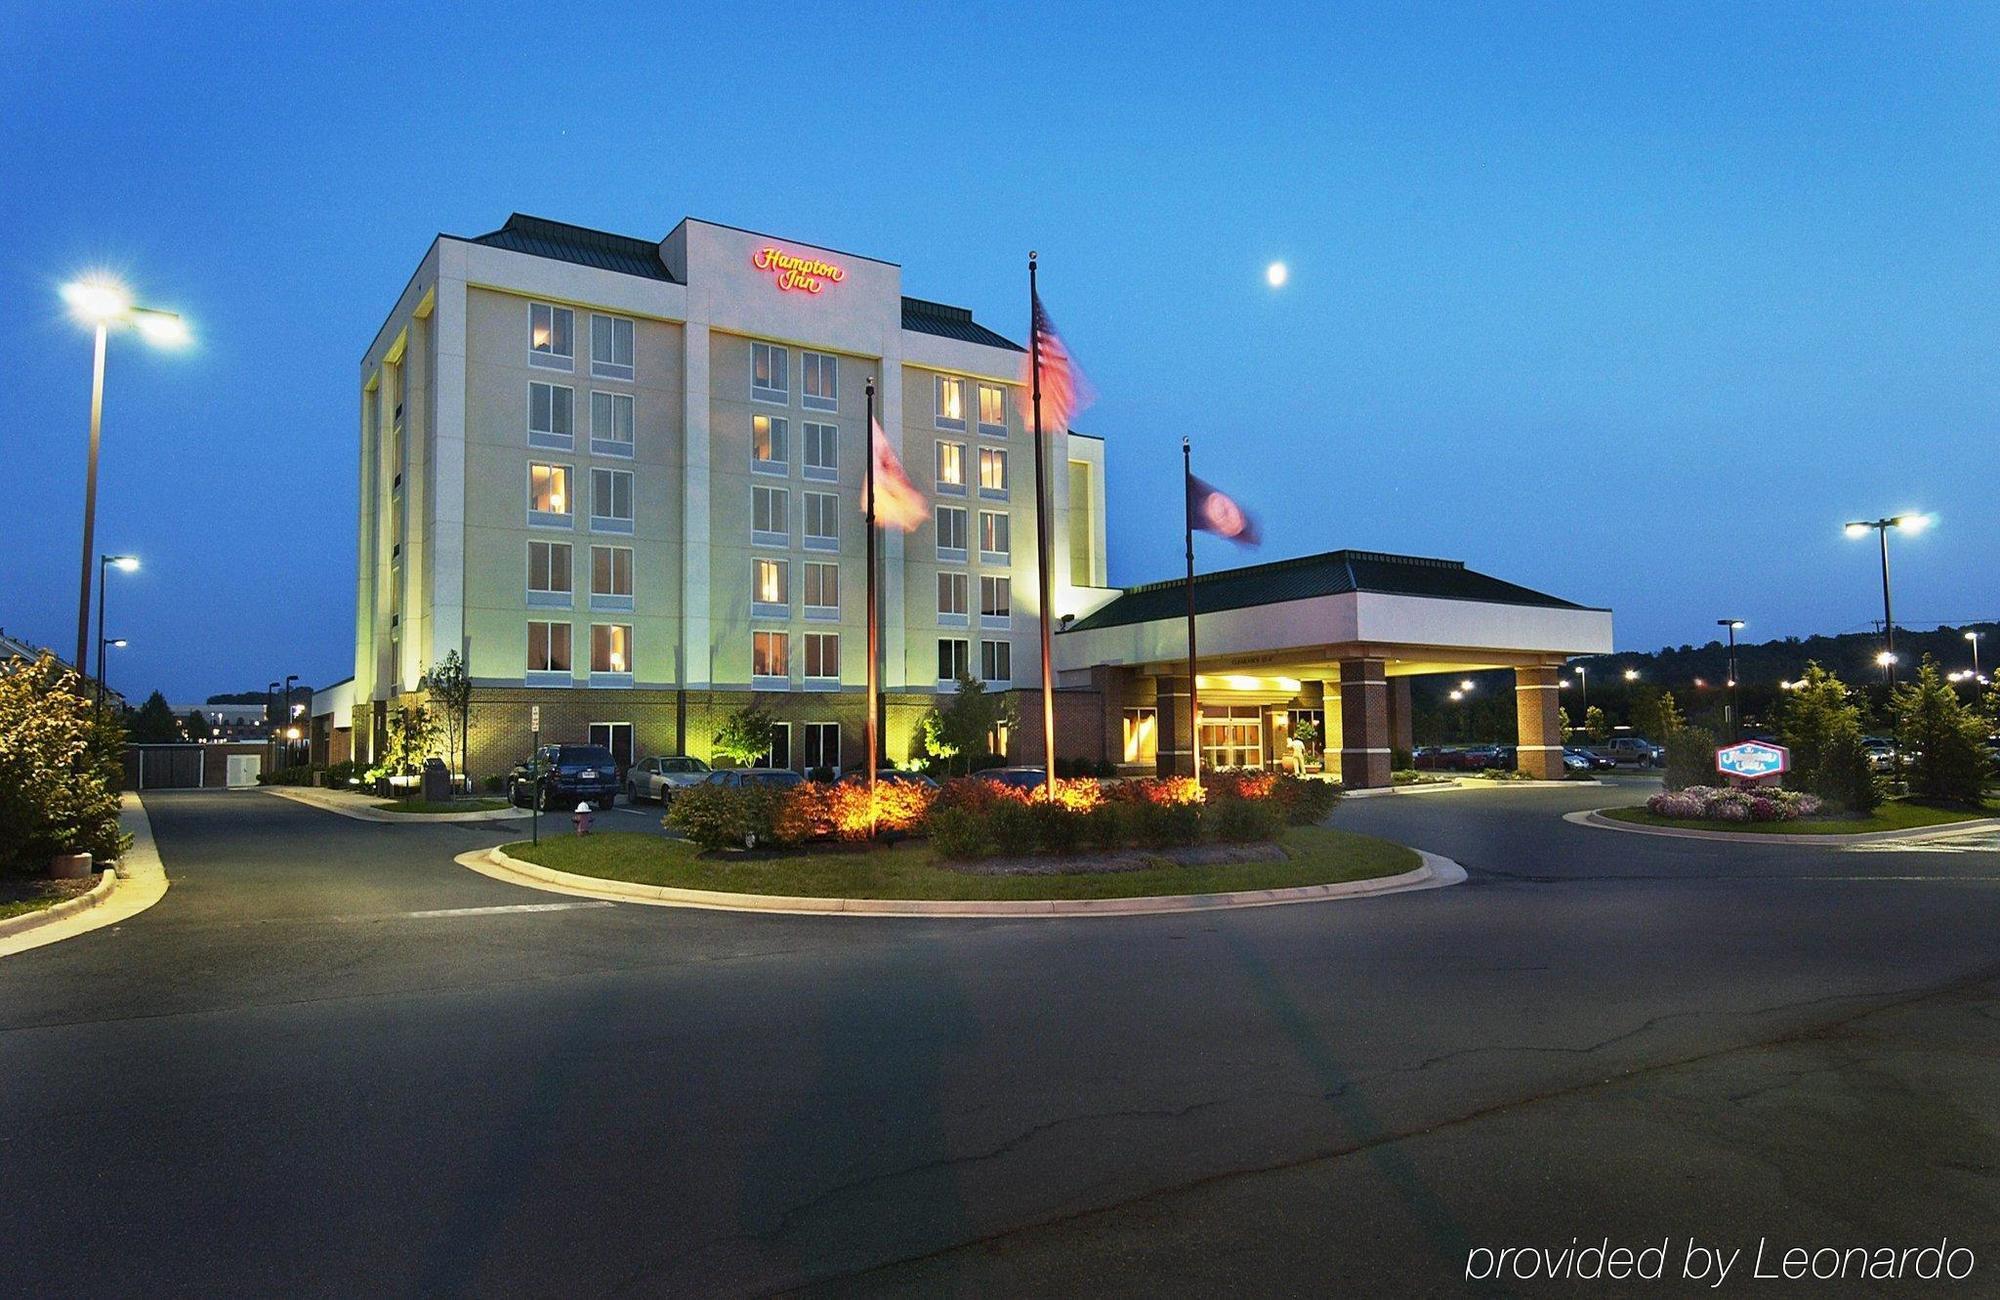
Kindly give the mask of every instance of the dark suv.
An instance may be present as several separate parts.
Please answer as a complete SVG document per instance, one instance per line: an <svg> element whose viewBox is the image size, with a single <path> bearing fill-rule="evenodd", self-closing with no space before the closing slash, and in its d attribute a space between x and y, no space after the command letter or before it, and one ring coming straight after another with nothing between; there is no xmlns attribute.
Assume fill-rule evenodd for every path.
<svg viewBox="0 0 2000 1300"><path fill-rule="evenodd" d="M612 807L621 786L617 762L607 747L592 745L558 744L542 746L531 760L516 767L509 777L509 801L519 807L539 806L550 811L571 811L580 802L588 802L596 811Z"/></svg>

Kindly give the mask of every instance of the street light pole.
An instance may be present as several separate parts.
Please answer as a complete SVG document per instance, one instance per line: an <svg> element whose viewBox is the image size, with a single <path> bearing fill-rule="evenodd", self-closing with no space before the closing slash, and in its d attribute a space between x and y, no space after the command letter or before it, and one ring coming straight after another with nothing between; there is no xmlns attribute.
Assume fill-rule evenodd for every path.
<svg viewBox="0 0 2000 1300"><path fill-rule="evenodd" d="M90 559L94 548L94 518L96 501L108 328L107 319L99 318L96 323L90 412L82 545L82 569L80 585L76 654L75 662L79 672L86 661L91 587Z"/></svg>
<svg viewBox="0 0 2000 1300"><path fill-rule="evenodd" d="M93 714L94 722L100 722L106 691L104 682L106 637L105 630L105 609L106 567L114 565L124 572L134 572L139 565L136 557L124 555L115 556L105 555L100 557L97 579L97 626L98 630L96 668L97 684ZM79 658L79 669L82 662Z"/></svg>
<svg viewBox="0 0 2000 1300"><path fill-rule="evenodd" d="M1979 679L1979 642L1984 634L1976 631L1966 631L1963 638L1971 644L1972 650L1972 665L1975 682Z"/></svg>
<svg viewBox="0 0 2000 1300"><path fill-rule="evenodd" d="M1737 668L1735 631L1744 626L1744 621L1739 619L1720 619L1716 622L1728 630L1728 653L1726 686L1728 693L1727 714L1732 744L1741 740L1740 714L1737 693Z"/></svg>
<svg viewBox="0 0 2000 1300"><path fill-rule="evenodd" d="M1929 517L1919 512L1871 520L1849 521L1843 530L1851 538L1863 537L1871 529L1878 533L1884 616L1883 620L1885 647L1881 661L1885 669L1887 683L1892 690L1896 683L1896 660L1891 592L1890 567L1887 533L1890 528L1901 528L1912 533L1920 531L1930 523Z"/></svg>
<svg viewBox="0 0 2000 1300"><path fill-rule="evenodd" d="M292 703L293 685L298 679L297 675L287 675L284 680L283 693L281 699L281 724L286 730L286 737L283 755L284 761L283 766L291 766L295 758L293 750L293 742L289 735L290 721L293 707Z"/></svg>

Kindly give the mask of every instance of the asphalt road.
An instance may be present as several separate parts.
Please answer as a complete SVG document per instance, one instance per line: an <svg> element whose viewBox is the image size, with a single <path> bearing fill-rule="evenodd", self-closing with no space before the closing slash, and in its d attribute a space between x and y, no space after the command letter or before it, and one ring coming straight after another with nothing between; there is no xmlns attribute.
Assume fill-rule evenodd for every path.
<svg viewBox="0 0 2000 1300"><path fill-rule="evenodd" d="M1746 1250L1725 1290L1742 1289L1754 1247L1967 1244L1978 1263L1956 1294L2000 1293L2000 851L1889 852L1692 844L1568 825L1561 811L1638 798L1637 789L1473 792L1347 802L1337 821L1453 856L1472 872L1465 886L1385 898L1182 916L1020 922L751 917L588 902L514 888L453 865L452 855L505 837L505 825L379 827L254 793L161 795L146 801L173 887L157 908L125 924L0 961L0 1294L739 1294L791 1289L928 1294L1461 1294L1475 1248L1669 1242L1675 1278L1689 1238ZM1512 1283L1514 1294L1599 1293L1593 1286Z"/></svg>

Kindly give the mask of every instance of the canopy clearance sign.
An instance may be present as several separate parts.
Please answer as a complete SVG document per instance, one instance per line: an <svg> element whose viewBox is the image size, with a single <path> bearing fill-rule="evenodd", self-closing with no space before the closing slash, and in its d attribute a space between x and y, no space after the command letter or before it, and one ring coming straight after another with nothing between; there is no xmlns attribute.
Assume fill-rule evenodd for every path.
<svg viewBox="0 0 2000 1300"><path fill-rule="evenodd" d="M754 252L751 260L754 268L772 274L779 289L817 295L829 284L842 282L846 274L843 267L820 259L787 253L775 247L768 246Z"/></svg>

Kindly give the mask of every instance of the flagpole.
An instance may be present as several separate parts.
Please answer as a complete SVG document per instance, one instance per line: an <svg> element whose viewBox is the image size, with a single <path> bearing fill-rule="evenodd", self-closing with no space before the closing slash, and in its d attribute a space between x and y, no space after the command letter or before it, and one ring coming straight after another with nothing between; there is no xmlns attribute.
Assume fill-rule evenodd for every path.
<svg viewBox="0 0 2000 1300"><path fill-rule="evenodd" d="M1184 436L1182 442L1184 469L1184 534L1186 569L1186 622L1188 693L1190 704L1190 739L1191 771L1196 790L1200 792L1199 737L1196 632L1195 620L1193 526L1192 514L1193 486L1189 437Z"/></svg>
<svg viewBox="0 0 2000 1300"><path fill-rule="evenodd" d="M875 467L876 457L875 381L871 375L865 387L868 449L865 460L864 519L866 538L866 558L867 648L865 744L867 769L866 783L869 811L869 833L871 840L875 834L876 774L879 766L878 697L879 622L877 584L877 548Z"/></svg>
<svg viewBox="0 0 2000 1300"><path fill-rule="evenodd" d="M1045 791L1051 804L1055 799L1056 768L1051 619L1050 531L1046 503L1046 477L1042 409L1040 331L1037 279L1038 255L1031 249L1029 264L1031 299L1031 358L1038 578L1043 729L1045 768Z"/></svg>

